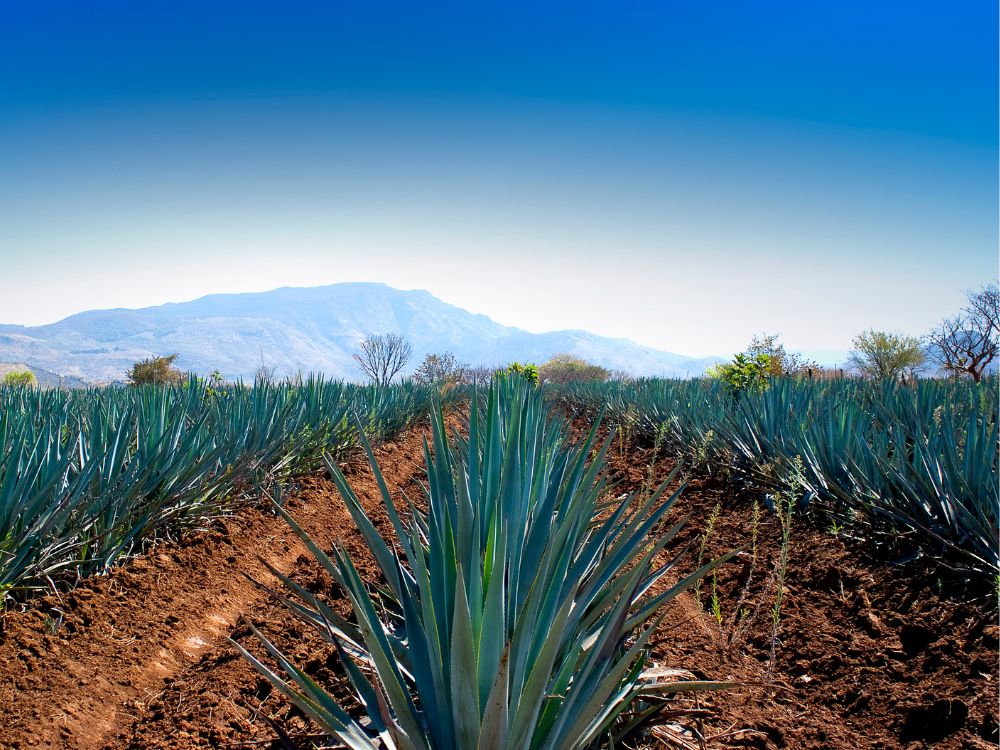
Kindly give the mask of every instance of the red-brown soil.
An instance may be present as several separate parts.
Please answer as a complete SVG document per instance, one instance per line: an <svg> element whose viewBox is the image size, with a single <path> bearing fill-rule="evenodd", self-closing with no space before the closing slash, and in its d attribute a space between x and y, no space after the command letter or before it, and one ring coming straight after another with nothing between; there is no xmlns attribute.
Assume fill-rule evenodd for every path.
<svg viewBox="0 0 1000 750"><path fill-rule="evenodd" d="M947 579L942 589L901 569L864 560L842 540L796 521L791 538L786 595L772 673L768 679L775 563L780 533L772 513L761 518L757 563L747 586L748 557L720 568L718 579L723 627L687 593L671 603L654 647L654 657L662 666L685 668L704 678L737 681L743 686L724 692L677 700L679 715L665 718L649 738L649 745L699 748L690 726L708 736L706 747L803 748L996 748L998 632L995 605L965 603ZM338 684L336 658L322 639L240 574L270 581L259 555L313 591L330 592L331 585L283 522L264 510L247 509L176 546L165 546L71 592L37 601L29 612L7 614L0 640L0 748L282 748L271 721L306 747L314 728L239 656L228 638L261 653L246 623L252 623L310 673L333 687ZM706 547L706 556L749 546L751 501L705 479L690 483L671 514L671 520L692 512L692 520L672 550L692 544L678 569L691 570L706 520L717 503L723 507ZM331 481L307 476L287 505L298 521L325 547L339 539L367 578L375 569ZM392 492L407 490L423 475L420 428L378 449L378 457ZM625 491L639 486L646 478L652 451L614 446L611 467ZM380 530L388 531L379 492L363 459L348 463L347 477ZM729 640L737 601L750 612L746 632ZM663 479L673 462L661 458L654 465L654 479ZM709 607L711 583L701 585L702 607Z"/></svg>
<svg viewBox="0 0 1000 750"><path fill-rule="evenodd" d="M683 570L692 570L709 518L717 504L721 509L705 546L704 561L732 550L747 550L738 560L719 567L717 579L722 626L711 613L712 580L702 583L700 608L692 591L674 602L653 652L662 665L689 669L701 677L742 683L744 687L700 697L698 706L704 714L698 725L711 747L796 748L997 748L998 631L996 601L973 590L939 568L903 568L870 560L832 532L812 527L803 519L793 517L784 600L769 680L776 561L782 546L778 518L761 505L757 562L751 575L752 497L736 495L721 482L696 477L688 484L672 512L674 519L690 512L693 517L678 541L692 546ZM616 446L611 455L612 472L627 490L649 483L652 450ZM662 457L654 463L653 482L664 481L675 462ZM679 742L667 737L667 745L699 747L688 732ZM745 608L750 613L740 626L735 613Z"/></svg>

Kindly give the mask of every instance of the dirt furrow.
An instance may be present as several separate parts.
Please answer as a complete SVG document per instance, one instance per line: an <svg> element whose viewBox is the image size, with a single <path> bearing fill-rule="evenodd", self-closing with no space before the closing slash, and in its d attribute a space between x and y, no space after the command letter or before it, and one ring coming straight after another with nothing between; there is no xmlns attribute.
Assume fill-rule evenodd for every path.
<svg viewBox="0 0 1000 750"><path fill-rule="evenodd" d="M24 613L7 613L0 638L0 748L67 748L85 750L127 742L133 726L147 718L147 709L173 683L212 652L224 652L229 659L236 653L227 640L242 619L268 609L269 596L245 577L273 581L262 560L288 574L306 550L290 527L265 509L248 508L229 518L214 522L208 530L192 534L179 545L161 544L149 555L137 559L66 594L49 596ZM304 477L288 506L304 529L323 544L358 532L331 482L321 477ZM420 430L414 430L379 448L378 455L391 488L409 488L423 473ZM374 506L382 502L365 460L351 460L345 469L356 492Z"/></svg>

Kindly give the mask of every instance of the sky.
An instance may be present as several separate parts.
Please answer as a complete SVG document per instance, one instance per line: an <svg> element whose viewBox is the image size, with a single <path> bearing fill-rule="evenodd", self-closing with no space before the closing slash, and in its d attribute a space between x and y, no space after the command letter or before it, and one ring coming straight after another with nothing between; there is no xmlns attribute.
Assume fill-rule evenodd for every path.
<svg viewBox="0 0 1000 750"><path fill-rule="evenodd" d="M57 2L14 0L0 5L0 323L43 324L86 309L153 305L213 294L364 280L429 291L445 301L531 331L577 328L701 357L742 350L755 333L779 333L792 350L848 349L853 336L869 326L919 335L961 307L966 291L998 277L997 4L991 0L923 2L637 2L461 3Z"/></svg>

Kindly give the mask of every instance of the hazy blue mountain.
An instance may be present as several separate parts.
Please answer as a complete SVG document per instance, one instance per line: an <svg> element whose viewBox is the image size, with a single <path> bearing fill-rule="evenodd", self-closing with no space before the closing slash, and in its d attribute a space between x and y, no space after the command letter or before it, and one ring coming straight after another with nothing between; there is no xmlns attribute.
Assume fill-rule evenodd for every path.
<svg viewBox="0 0 1000 750"><path fill-rule="evenodd" d="M250 378L261 363L275 367L278 374L321 373L331 377L357 379L361 376L351 356L366 335L391 332L401 333L414 347L413 368L427 353L449 351L470 364L495 364L517 359L541 363L557 352L570 352L612 369L643 375L687 376L700 374L715 359L695 359L581 331L558 331L539 335L499 324L490 319L445 303L425 291L402 291L377 283L348 283L312 288L283 288L263 293L212 295L193 301L139 309L117 309L82 312L50 325L31 327L0 325L0 362L22 362L60 374L76 376L92 381L121 380L131 363L154 354L179 353L178 367L204 374L218 369L227 379Z"/></svg>

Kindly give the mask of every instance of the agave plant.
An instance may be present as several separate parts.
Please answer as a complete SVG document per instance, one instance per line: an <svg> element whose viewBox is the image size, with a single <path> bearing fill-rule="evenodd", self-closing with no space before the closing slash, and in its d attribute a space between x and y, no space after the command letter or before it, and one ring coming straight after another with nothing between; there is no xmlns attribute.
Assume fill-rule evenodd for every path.
<svg viewBox="0 0 1000 750"><path fill-rule="evenodd" d="M344 621L324 602L278 573L292 592L285 603L335 643L362 712L351 713L258 633L277 668L236 645L264 676L330 734L354 750L382 747L415 750L438 748L580 748L592 746L620 726L620 716L652 715L661 704L655 698L677 690L721 687L716 683L661 683L647 672L646 646L657 625L659 608L719 561L669 586L662 581L672 567L656 562L683 522L653 537L678 493L664 497L669 480L648 498L630 497L606 504L605 455L610 442L595 447L597 426L581 445L570 444L563 423L549 416L539 392L517 378L498 378L483 403L474 397L466 436L448 440L441 411L437 409L432 428L433 455L424 442L428 479L423 503L410 503L402 513L385 484L370 448L369 457L395 534L383 540L334 462L327 467L382 573L379 581L363 581L352 558L338 546L328 555L285 515L351 602L357 625Z"/></svg>
<svg viewBox="0 0 1000 750"><path fill-rule="evenodd" d="M358 414L365 430L374 440L395 434L428 410L432 389L403 385L384 388L361 387L311 378L306 383L223 387L196 381L174 386L94 389L70 392L0 387L0 598L12 588L27 591L62 577L76 578L107 569L118 557L136 550L159 534L172 532L228 510L239 487L322 467L324 453L338 455L357 444L358 429L347 415Z"/></svg>

